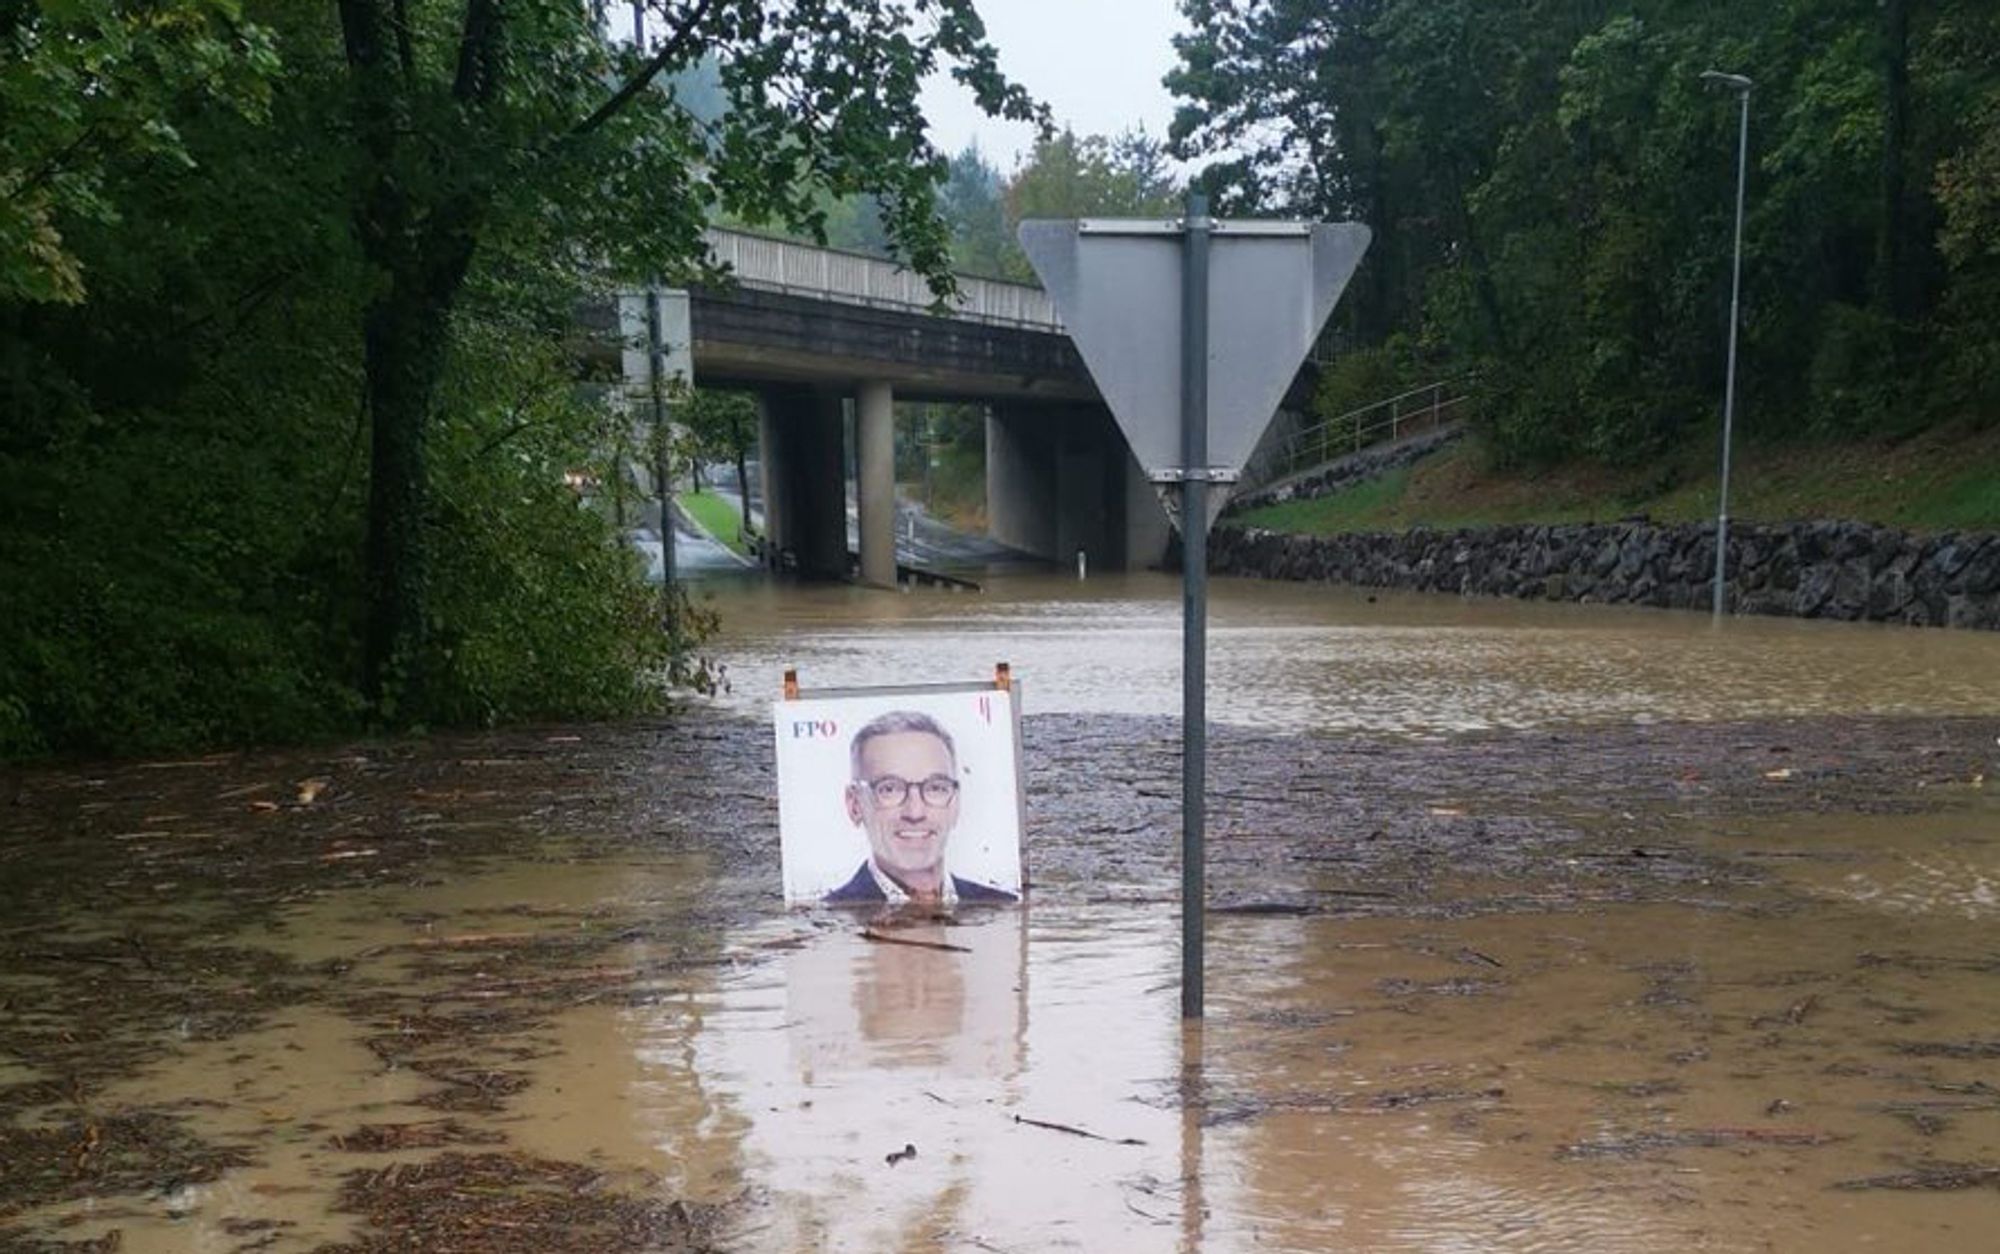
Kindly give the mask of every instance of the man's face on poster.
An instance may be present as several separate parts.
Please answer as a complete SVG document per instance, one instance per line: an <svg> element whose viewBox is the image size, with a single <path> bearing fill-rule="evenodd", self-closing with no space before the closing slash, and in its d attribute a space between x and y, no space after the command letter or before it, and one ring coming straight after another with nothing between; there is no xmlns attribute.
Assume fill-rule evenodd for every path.
<svg viewBox="0 0 2000 1254"><path fill-rule="evenodd" d="M913 729L874 736L863 742L856 756L856 777L845 790L849 819L866 830L876 865L897 880L925 887L939 875L947 841L959 815L959 789L952 751L937 736Z"/></svg>

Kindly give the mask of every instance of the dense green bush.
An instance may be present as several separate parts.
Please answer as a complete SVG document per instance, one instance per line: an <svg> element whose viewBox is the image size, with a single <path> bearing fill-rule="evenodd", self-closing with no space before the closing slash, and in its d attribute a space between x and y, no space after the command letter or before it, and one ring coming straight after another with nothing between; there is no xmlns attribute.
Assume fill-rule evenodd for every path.
<svg viewBox="0 0 2000 1254"><path fill-rule="evenodd" d="M355 418L335 371L319 404L297 376L282 398L258 397L234 371L253 368L241 355L222 352L173 408L108 413L62 401L72 388L43 393L39 441L8 440L0 458L0 581L9 609L0 620L0 754L156 752L193 746L279 741L339 734L366 726L356 681L361 600L360 552L366 487ZM563 482L563 471L591 465L604 417L577 389L557 338L473 326L461 339L434 476L433 685L421 710L389 711L393 720L476 725L506 719L608 715L657 705L669 659L657 592L645 586L636 559Z"/></svg>
<svg viewBox="0 0 2000 1254"><path fill-rule="evenodd" d="M1414 388L1438 381L1440 368L1426 360L1410 336L1395 334L1379 345L1342 353L1320 373L1314 389L1312 408L1316 419L1331 421Z"/></svg>
<svg viewBox="0 0 2000 1254"><path fill-rule="evenodd" d="M430 645L436 652L426 714L453 724L479 724L526 718L576 718L635 711L658 704L670 651L661 624L659 592L646 585L639 556L617 541L606 521L563 484L563 470L590 466L603 447L603 410L575 386L554 341L522 342L493 328L470 327L459 337L460 357L446 388L446 401L457 420L445 427L433 460L435 534Z"/></svg>
<svg viewBox="0 0 2000 1254"><path fill-rule="evenodd" d="M1821 327L1806 382L1814 430L1842 436L1911 429L1922 425L1929 415L1922 409L1919 391L1910 388L1899 367L1911 357L1911 331L1878 311L1835 301L1823 309Z"/></svg>
<svg viewBox="0 0 2000 1254"><path fill-rule="evenodd" d="M108 228L71 235L94 279L90 302L79 307L1 310L0 390L9 408L0 453L0 755L139 753L339 735L383 724L367 715L359 690L367 463L353 335L361 289L338 234L311 235L303 245L255 216L229 221L195 187L181 196L127 199L125 226L146 232L156 246L133 251ZM605 409L580 391L568 352L570 295L546 277L529 293L476 305L456 338L433 473L432 683L421 707L385 710L389 726L615 714L658 704L670 660L657 600L610 526L563 485L566 470L590 469L604 447ZM239 137L192 132L198 153L225 170L233 157L203 144Z"/></svg>

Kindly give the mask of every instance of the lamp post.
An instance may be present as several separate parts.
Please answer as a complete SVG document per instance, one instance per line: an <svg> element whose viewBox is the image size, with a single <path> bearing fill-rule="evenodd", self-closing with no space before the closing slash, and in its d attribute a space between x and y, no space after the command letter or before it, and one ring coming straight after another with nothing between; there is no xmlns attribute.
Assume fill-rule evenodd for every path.
<svg viewBox="0 0 2000 1254"><path fill-rule="evenodd" d="M1739 148L1730 311L1718 507L1712 613L1718 622L1724 613L1731 452L1735 395L1745 188L1747 177L1747 149L1749 108L1753 82L1746 76L1712 70L1701 73L1702 82L1736 92L1740 101Z"/></svg>

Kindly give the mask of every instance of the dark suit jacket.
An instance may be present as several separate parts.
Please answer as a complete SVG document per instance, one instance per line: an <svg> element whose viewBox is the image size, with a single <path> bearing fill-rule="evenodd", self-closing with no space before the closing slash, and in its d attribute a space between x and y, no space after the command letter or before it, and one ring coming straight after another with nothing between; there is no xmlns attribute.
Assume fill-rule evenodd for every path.
<svg viewBox="0 0 2000 1254"><path fill-rule="evenodd" d="M872 875L868 864L865 860L851 879L825 896L824 902L830 904L864 904L885 902L886 897ZM951 879L959 902L991 904L1016 902L1019 898L1013 893L952 875Z"/></svg>

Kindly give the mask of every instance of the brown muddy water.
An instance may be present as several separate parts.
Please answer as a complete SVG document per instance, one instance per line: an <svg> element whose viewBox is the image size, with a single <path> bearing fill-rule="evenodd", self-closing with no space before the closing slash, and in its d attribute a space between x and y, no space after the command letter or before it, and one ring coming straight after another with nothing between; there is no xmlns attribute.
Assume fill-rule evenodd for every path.
<svg viewBox="0 0 2000 1254"><path fill-rule="evenodd" d="M1988 1250L2000 1244L2000 821L2000 637L1604 610L1403 597L1222 581L1214 608L1210 1018L1191 1029L1177 1019L1177 604L1170 580L1016 581L974 596L720 586L732 691L673 720L7 772L0 791L0 1250ZM787 664L814 686L977 676L1004 658L1026 679L1031 895L1025 908L879 921L779 907L767 700Z"/></svg>

